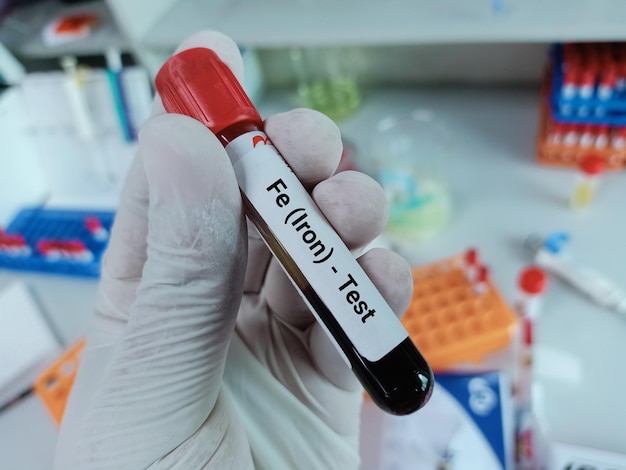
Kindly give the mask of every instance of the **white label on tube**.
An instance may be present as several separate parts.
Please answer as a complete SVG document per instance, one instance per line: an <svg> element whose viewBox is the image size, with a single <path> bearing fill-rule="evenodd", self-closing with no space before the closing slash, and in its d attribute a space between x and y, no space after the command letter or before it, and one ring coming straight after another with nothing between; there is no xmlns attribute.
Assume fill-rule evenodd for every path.
<svg viewBox="0 0 626 470"><path fill-rule="evenodd" d="M328 308L361 355L370 361L378 361L409 336L407 332L340 238L323 216L303 186L264 134L260 132L251 132L238 137L227 147L240 187L281 244L289 254L312 288Z"/></svg>

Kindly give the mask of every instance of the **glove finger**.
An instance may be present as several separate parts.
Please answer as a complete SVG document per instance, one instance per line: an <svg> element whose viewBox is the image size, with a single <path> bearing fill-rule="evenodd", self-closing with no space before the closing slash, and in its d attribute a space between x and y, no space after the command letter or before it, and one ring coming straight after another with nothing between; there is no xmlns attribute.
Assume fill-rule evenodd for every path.
<svg viewBox="0 0 626 470"><path fill-rule="evenodd" d="M201 426L211 411L218 396L228 344L233 330L241 293L232 288L241 284L245 267L246 236L240 196L233 171L225 151L215 137L201 124L187 117L168 114L151 119L139 133L149 190L148 235L147 259L126 330L116 345L83 421L83 441L77 447L89 453L83 458L110 463L107 468L144 468L178 446Z"/></svg>
<svg viewBox="0 0 626 470"><path fill-rule="evenodd" d="M146 253L148 226L147 214L148 210L148 189L142 157L142 149L139 145L138 153L131 166L125 182L106 254L103 258L100 287L97 304L97 327L104 331L120 333L128 319L130 308L135 299L135 295L147 257ZM228 65L239 80L243 80L243 62L236 43L227 36L216 31L200 31L183 41L178 47L176 52L195 47L210 47ZM156 94L151 113L152 117L165 113L160 97Z"/></svg>
<svg viewBox="0 0 626 470"><path fill-rule="evenodd" d="M369 243L382 233L388 220L388 204L382 187L372 178L362 173L354 171L343 171L319 183L313 191L313 197L316 203L326 218L335 229L349 249L361 248Z"/></svg>
<svg viewBox="0 0 626 470"><path fill-rule="evenodd" d="M362 255L358 261L386 301L398 317L402 316L408 307L412 295L413 281L410 267L404 259L392 251L380 248L374 248ZM320 325L316 323L312 325L309 340L309 346L312 359L318 370L332 383L340 388L350 390L358 381L337 351L332 342Z"/></svg>
<svg viewBox="0 0 626 470"><path fill-rule="evenodd" d="M200 342L210 342L205 351L223 358L242 293L235 288L243 281L246 257L245 237L246 229L238 186L229 160L221 144L207 129L195 120L180 115L165 115L155 119L152 125L144 128L144 139L150 139L153 151L145 165L150 188L148 259L131 320L130 329L154 325L155 310L164 311L168 317L173 313L185 319L185 323L201 322L215 337L193 333ZM219 361L213 360L210 367L219 368Z"/></svg>
<svg viewBox="0 0 626 470"><path fill-rule="evenodd" d="M299 108L287 112L276 114L266 119L264 127L267 135L305 187L311 189L316 184L332 175L336 170L340 161L342 150L342 144L340 132L336 124L329 118L321 113L309 109Z"/></svg>
<svg viewBox="0 0 626 470"><path fill-rule="evenodd" d="M137 154L132 163L125 181L107 249L102 259L101 278L96 307L96 328L112 334L121 334L128 320L131 306L135 299L135 295L147 256L146 252L148 225L147 215L148 209L148 186L142 156L143 150L140 145Z"/></svg>
<svg viewBox="0 0 626 470"><path fill-rule="evenodd" d="M337 174L317 184L313 191L313 199L349 249L355 250L366 245L382 233L386 224L388 213L387 202L382 188L371 178L361 173L349 171ZM314 321L310 311L280 267L276 265L270 265L264 288L268 304L271 310L281 321L300 328L304 328Z"/></svg>
<svg viewBox="0 0 626 470"><path fill-rule="evenodd" d="M230 69L238 80L242 83L244 71L243 61L237 44L229 37L220 32L212 30L204 30L196 33L185 39L176 49L175 54L185 50L198 47L211 48Z"/></svg>
<svg viewBox="0 0 626 470"><path fill-rule="evenodd" d="M239 81L243 83L244 69L243 61L238 46L231 38L217 31L207 30L198 32L183 41L176 49L175 53L195 47L203 47L211 49L216 52L222 61L228 66ZM248 254L251 261L248 265L244 281L244 292L256 292L260 290L271 255L259 234L253 226L249 224ZM160 97L157 95L154 100L153 113L162 115L165 111Z"/></svg>

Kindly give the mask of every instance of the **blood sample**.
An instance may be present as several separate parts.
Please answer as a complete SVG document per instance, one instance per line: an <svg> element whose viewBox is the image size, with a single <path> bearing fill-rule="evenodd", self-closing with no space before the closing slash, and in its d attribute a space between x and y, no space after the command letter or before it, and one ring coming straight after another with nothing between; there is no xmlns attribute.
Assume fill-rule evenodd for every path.
<svg viewBox="0 0 626 470"><path fill-rule="evenodd" d="M434 379L431 369L411 340L407 332L345 245L323 216L307 192L263 131L263 121L234 75L211 49L193 48L178 53L167 61L157 75L156 85L166 111L188 115L200 121L212 131L224 146L233 164L246 212L314 314L375 403L386 412L400 415L411 413L424 405L431 395Z"/></svg>

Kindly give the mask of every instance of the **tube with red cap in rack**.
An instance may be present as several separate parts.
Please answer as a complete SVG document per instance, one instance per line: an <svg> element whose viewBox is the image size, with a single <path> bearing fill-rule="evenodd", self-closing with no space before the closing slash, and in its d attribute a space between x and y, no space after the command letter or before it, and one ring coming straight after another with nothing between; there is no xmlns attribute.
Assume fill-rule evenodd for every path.
<svg viewBox="0 0 626 470"><path fill-rule="evenodd" d="M608 147L609 139L609 134L610 130L608 125L604 124L597 126L596 136L594 144L594 148L598 150L603 150Z"/></svg>
<svg viewBox="0 0 626 470"><path fill-rule="evenodd" d="M578 145L580 135L579 134L578 126L574 124L566 124L564 132L563 145L571 147Z"/></svg>
<svg viewBox="0 0 626 470"><path fill-rule="evenodd" d="M595 136L594 132L595 132L594 126L590 125L586 125L582 127L582 133L580 139L579 144L581 148L588 148L592 146L595 140Z"/></svg>
<svg viewBox="0 0 626 470"><path fill-rule="evenodd" d="M488 284L489 278L489 270L487 266L482 265L477 269L476 277L473 283L473 289L476 294L480 296L486 294L489 288Z"/></svg>
<svg viewBox="0 0 626 470"><path fill-rule="evenodd" d="M104 227L101 221L96 217L88 217L85 221L85 227L95 240L102 242L108 239L109 235L108 231Z"/></svg>
<svg viewBox="0 0 626 470"><path fill-rule="evenodd" d="M626 126L618 126L613 129L611 140L611 147L615 150L623 150L626 146Z"/></svg>
<svg viewBox="0 0 626 470"><path fill-rule="evenodd" d="M564 136L567 129L565 125L557 122L553 122L550 128L548 135L548 142L552 145L559 145L563 144Z"/></svg>
<svg viewBox="0 0 626 470"><path fill-rule="evenodd" d="M0 230L0 254L7 254L14 257L23 256L27 256L31 254L31 250L24 238L21 234L5 234L1 228Z"/></svg>
<svg viewBox="0 0 626 470"><path fill-rule="evenodd" d="M194 48L180 52L168 60L157 74L156 85L166 111L187 115L200 121L213 132L224 146L234 168L246 213L255 226L341 354L375 403L386 412L401 415L411 413L424 405L431 395L434 379L431 369L411 340L408 333L339 237L263 131L262 119L231 71L211 49Z"/></svg>
<svg viewBox="0 0 626 470"><path fill-rule="evenodd" d="M478 259L478 252L475 248L470 248L464 253L463 260L463 268L465 276L468 282L472 282L476 275L478 268L479 264Z"/></svg>

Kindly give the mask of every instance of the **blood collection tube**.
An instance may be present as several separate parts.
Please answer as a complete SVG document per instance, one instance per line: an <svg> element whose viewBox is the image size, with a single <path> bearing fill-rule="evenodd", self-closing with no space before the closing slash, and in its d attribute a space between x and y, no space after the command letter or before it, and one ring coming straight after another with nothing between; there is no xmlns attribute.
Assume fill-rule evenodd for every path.
<svg viewBox="0 0 626 470"><path fill-rule="evenodd" d="M552 145L561 145L563 142L565 129L563 124L557 122L553 122L550 129L548 136L548 142Z"/></svg>
<svg viewBox="0 0 626 470"><path fill-rule="evenodd" d="M618 76L616 86L617 92L620 93L624 92L626 89L626 59L624 56L619 63L617 69Z"/></svg>
<svg viewBox="0 0 626 470"><path fill-rule="evenodd" d="M83 241L78 239L71 240L60 242L58 246L61 251L63 257L71 260L83 262L89 262L93 260L93 253L88 249Z"/></svg>
<svg viewBox="0 0 626 470"><path fill-rule="evenodd" d="M474 292L478 295L483 295L487 293L488 289L489 271L487 267L483 265L478 267L475 279L473 283L473 288Z"/></svg>
<svg viewBox="0 0 626 470"><path fill-rule="evenodd" d="M588 155L583 158L579 166L580 170L580 175L570 202L572 208L581 208L589 205L593 198L598 177L603 171L606 165L606 161L601 157L594 155Z"/></svg>
<svg viewBox="0 0 626 470"><path fill-rule="evenodd" d="M476 277L478 269L478 252L475 248L470 248L464 253L463 262L463 268L466 279L470 283L474 281Z"/></svg>
<svg viewBox="0 0 626 470"><path fill-rule="evenodd" d="M562 71L563 75L561 91L561 96L563 99L570 100L576 97L579 91L580 69L580 58L576 46L573 44L569 43L563 45L563 60Z"/></svg>
<svg viewBox="0 0 626 470"><path fill-rule="evenodd" d="M104 241L108 239L109 234L107 230L103 226L100 220L96 217L88 217L85 221L85 227L87 230L93 237L97 241Z"/></svg>
<svg viewBox="0 0 626 470"><path fill-rule="evenodd" d="M611 140L611 145L613 149L618 150L623 150L626 146L626 126L618 126L613 129Z"/></svg>
<svg viewBox="0 0 626 470"><path fill-rule="evenodd" d="M579 60L579 55L577 45L573 43L564 43L563 46L563 61L565 66L569 66L573 63L578 63L580 59Z"/></svg>
<svg viewBox="0 0 626 470"><path fill-rule="evenodd" d="M55 242L51 240L42 239L37 242L37 251L48 260L53 261L57 260L61 258L61 250Z"/></svg>
<svg viewBox="0 0 626 470"><path fill-rule="evenodd" d="M594 148L601 150L606 149L608 145L609 141L609 126L605 124L597 126L597 133L594 144Z"/></svg>
<svg viewBox="0 0 626 470"><path fill-rule="evenodd" d="M561 96L563 99L570 100L576 97L578 92L578 88L579 70L576 64L570 63L572 64L567 64L563 72L563 81L561 89Z"/></svg>
<svg viewBox="0 0 626 470"><path fill-rule="evenodd" d="M517 347L517 356L515 376L516 436L516 468L525 469L535 469L538 457L536 423L532 409L533 357L534 331L534 325L539 315L541 298L546 286L546 277L544 271L538 267L531 266L522 271L518 279L518 292L515 307L521 327L521 334L518 338Z"/></svg>
<svg viewBox="0 0 626 470"><path fill-rule="evenodd" d="M67 260L83 262L91 262L93 259L93 254L80 239L66 240L51 240L43 239L38 241L37 247L40 254L50 261L57 261L62 259Z"/></svg>
<svg viewBox="0 0 626 470"><path fill-rule="evenodd" d="M580 98L586 100L590 99L594 95L596 79L596 72L595 67L587 66L589 67L582 71L581 78L579 93Z"/></svg>
<svg viewBox="0 0 626 470"><path fill-rule="evenodd" d="M194 48L180 52L168 60L157 74L156 85L166 111L187 115L200 121L213 132L224 146L231 160L240 188L245 211L343 357L375 403L386 412L401 415L411 413L424 405L431 395L434 379L431 369L411 340L407 332L345 245L323 216L308 193L263 132L263 121L234 75L211 49Z"/></svg>
<svg viewBox="0 0 626 470"><path fill-rule="evenodd" d="M546 284L546 276L543 270L538 267L532 266L524 269L520 274L518 282L518 293L515 308L521 318L529 318L532 320L538 317L540 309L541 294L544 292ZM523 341L527 344L532 344L532 334L529 334L528 338Z"/></svg>
<svg viewBox="0 0 626 470"><path fill-rule="evenodd" d="M26 242L24 237L20 234L6 234L5 235L3 231L0 235L0 252L12 256L28 256L31 252L30 248Z"/></svg>
<svg viewBox="0 0 626 470"><path fill-rule="evenodd" d="M616 88L617 82L617 72L616 68L613 64L609 64L603 71L601 75L600 80L598 86L598 99L605 101L611 99L614 94Z"/></svg>
<svg viewBox="0 0 626 470"><path fill-rule="evenodd" d="M578 126L574 124L569 124L565 126L565 134L563 140L563 144L570 147L578 145L580 135L579 134Z"/></svg>
<svg viewBox="0 0 626 470"><path fill-rule="evenodd" d="M582 129L582 133L580 138L579 145L583 148L588 148L592 146L594 142L595 138L594 131L594 126L590 125L585 125Z"/></svg>

